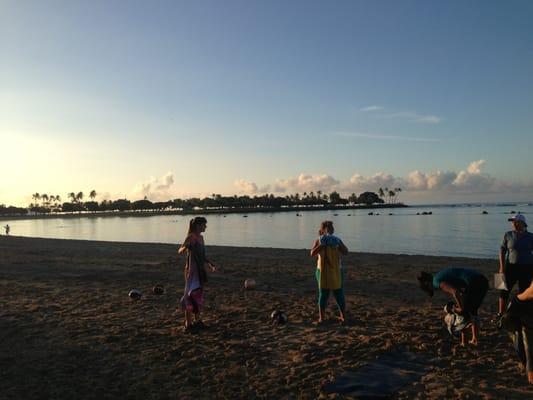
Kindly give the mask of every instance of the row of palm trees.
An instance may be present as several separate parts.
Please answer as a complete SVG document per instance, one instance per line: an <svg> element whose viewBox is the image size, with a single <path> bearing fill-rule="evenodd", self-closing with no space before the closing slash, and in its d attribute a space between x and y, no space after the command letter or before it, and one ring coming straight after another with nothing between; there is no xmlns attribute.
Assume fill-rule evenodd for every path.
<svg viewBox="0 0 533 400"><path fill-rule="evenodd" d="M338 192L334 191L329 194L321 192L323 191L298 193L284 196L276 196L272 194L266 194L259 196L224 196L214 193L210 196L202 198L177 199L160 202L152 202L146 198L132 202L126 199L95 201L97 194L94 189L88 194L89 201L84 201L84 192L72 192L68 194L69 201L61 203L61 196L35 193L32 197L36 203L30 204L29 210L35 213L116 211L176 210L243 209L263 208L278 209L289 207L304 207L331 206L363 204L368 205L384 203L383 197L388 193L389 204L395 203L396 195L402 189L386 190L379 188L379 194L372 192L365 192L359 195L352 193L346 197L342 197Z"/></svg>
<svg viewBox="0 0 533 400"><path fill-rule="evenodd" d="M394 204L397 203L399 194L403 191L400 187L395 188L391 188L389 189L388 187L382 188L380 187L378 190L378 194L380 198L384 198L389 199L386 201L390 204Z"/></svg>

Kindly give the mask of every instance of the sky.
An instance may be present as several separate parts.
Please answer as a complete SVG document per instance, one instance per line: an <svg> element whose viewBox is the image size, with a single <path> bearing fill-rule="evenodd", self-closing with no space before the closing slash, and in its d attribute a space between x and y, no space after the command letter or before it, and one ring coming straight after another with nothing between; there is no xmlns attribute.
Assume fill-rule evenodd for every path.
<svg viewBox="0 0 533 400"><path fill-rule="evenodd" d="M283 195L313 191L355 193L386 187L402 187L401 200L411 204L460 202L533 201L533 163L530 153L533 130L533 7L532 1L274 1L24 1L0 0L0 204L28 205L34 192L59 195L66 200L67 193L96 190L99 199L116 198L163 200L220 193L257 195L267 192Z"/></svg>

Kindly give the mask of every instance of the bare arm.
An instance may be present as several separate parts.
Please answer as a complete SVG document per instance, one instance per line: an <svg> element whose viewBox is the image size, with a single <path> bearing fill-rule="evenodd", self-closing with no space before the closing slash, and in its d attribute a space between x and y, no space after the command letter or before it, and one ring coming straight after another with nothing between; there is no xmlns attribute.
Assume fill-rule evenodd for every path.
<svg viewBox="0 0 533 400"><path fill-rule="evenodd" d="M522 301L529 301L533 300L533 282L525 291L517 295L517 298Z"/></svg>
<svg viewBox="0 0 533 400"><path fill-rule="evenodd" d="M182 254L186 252L190 247L191 243L191 239L190 236L188 236L181 245L178 250L178 254Z"/></svg>
<svg viewBox="0 0 533 400"><path fill-rule="evenodd" d="M448 283L444 282L440 282L440 289L444 292L450 294L453 298L455 302L458 306L460 308L456 311L462 311L463 307L463 305L458 295L457 296L458 289Z"/></svg>
<svg viewBox="0 0 533 400"><path fill-rule="evenodd" d="M315 240L313 243L312 248L310 254L313 257L318 255L320 251L321 247L319 240Z"/></svg>
<svg viewBox="0 0 533 400"><path fill-rule="evenodd" d="M505 271L505 261L506 251L503 247L500 249L499 256L499 273L504 273Z"/></svg>

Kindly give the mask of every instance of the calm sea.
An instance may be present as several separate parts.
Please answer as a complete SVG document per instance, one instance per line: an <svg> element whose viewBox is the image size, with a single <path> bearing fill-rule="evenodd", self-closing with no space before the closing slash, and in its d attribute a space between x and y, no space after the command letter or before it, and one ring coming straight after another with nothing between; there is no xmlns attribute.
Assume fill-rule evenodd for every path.
<svg viewBox="0 0 533 400"><path fill-rule="evenodd" d="M325 211L301 211L299 216L293 212L247 214L209 215L205 237L207 245L224 245L254 247L309 248L317 233L320 222L326 219L334 220L336 232L352 251L381 253L437 255L496 258L503 233L510 229L509 219L511 211L521 212L533 222L533 205L529 204L514 205L470 205L424 206L397 209ZM12 235L53 238L140 242L179 243L184 239L190 216L163 216L135 217L56 218L48 219L2 221L1 225L10 224ZM372 211L380 215L367 215ZM432 215L416 215L424 212Z"/></svg>

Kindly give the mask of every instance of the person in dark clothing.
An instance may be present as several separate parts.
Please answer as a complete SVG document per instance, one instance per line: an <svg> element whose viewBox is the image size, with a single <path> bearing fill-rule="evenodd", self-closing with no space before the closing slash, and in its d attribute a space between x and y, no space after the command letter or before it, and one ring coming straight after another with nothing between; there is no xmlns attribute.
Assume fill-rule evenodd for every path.
<svg viewBox="0 0 533 400"><path fill-rule="evenodd" d="M512 230L505 233L500 249L499 258L499 273L504 273L507 290L500 291L499 306L499 313L498 317L502 315L510 293L517 282L518 284L518 293L521 293L531 285L533 278L533 257L532 253L533 247L533 234L527 231L527 224L524 215L517 214L508 220L512 223Z"/></svg>
<svg viewBox="0 0 533 400"><path fill-rule="evenodd" d="M524 370L526 371L529 383L533 385L533 284L521 293L512 298L500 322L500 328L505 328L508 332L510 338L512 342L520 363Z"/></svg>
<svg viewBox="0 0 533 400"><path fill-rule="evenodd" d="M454 311L464 317L466 321L471 322L472 332L472 338L469 343L477 346L479 333L478 310L488 290L489 285L486 277L478 272L470 269L462 268L447 268L438 272L434 275L427 272L423 272L419 275L418 280L421 288L432 297L435 289L439 289L453 297L455 304ZM461 344L465 346L465 336L461 333Z"/></svg>

